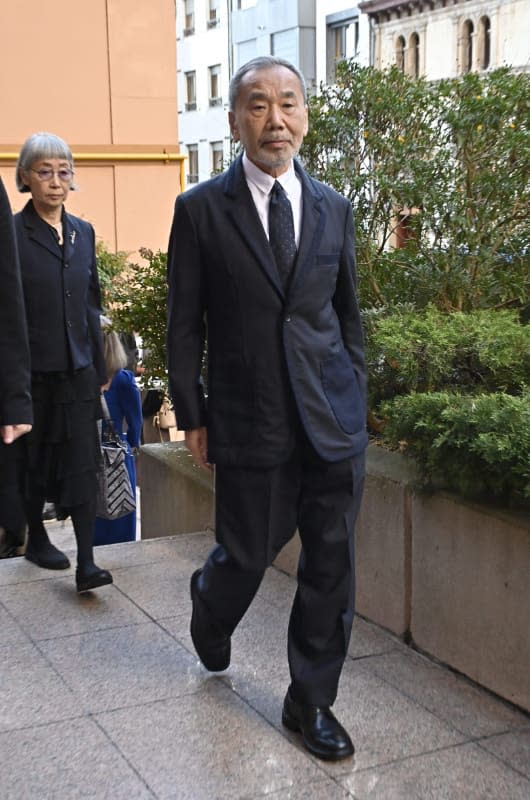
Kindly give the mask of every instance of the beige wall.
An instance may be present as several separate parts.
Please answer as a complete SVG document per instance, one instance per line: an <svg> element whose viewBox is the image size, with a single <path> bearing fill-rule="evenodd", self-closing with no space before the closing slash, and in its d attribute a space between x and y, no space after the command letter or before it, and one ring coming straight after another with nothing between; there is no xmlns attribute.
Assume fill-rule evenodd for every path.
<svg viewBox="0 0 530 800"><path fill-rule="evenodd" d="M76 179L81 191L69 195L68 210L93 222L97 235L112 249L135 251L142 246L165 249L175 196L181 187L181 161L178 152L176 73L175 1L169 0L58 0L36 3L29 0L7 0L2 5L2 22L0 28L0 170L15 210L22 208L28 196L17 193L14 182L14 158L26 136L38 130L49 130L66 139L76 156Z"/></svg>

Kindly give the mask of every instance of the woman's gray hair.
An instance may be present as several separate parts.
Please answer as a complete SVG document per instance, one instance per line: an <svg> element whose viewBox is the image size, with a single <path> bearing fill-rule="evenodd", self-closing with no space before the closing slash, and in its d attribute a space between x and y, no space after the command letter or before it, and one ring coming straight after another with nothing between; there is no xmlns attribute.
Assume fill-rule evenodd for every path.
<svg viewBox="0 0 530 800"><path fill-rule="evenodd" d="M109 379L118 371L127 367L127 356L118 334L115 330L108 328L104 328L102 332L103 333L104 355L105 363Z"/></svg>
<svg viewBox="0 0 530 800"><path fill-rule="evenodd" d="M307 104L307 92L305 80L301 72L290 62L282 58L271 56L259 56L247 62L239 68L230 81L229 90L229 110L234 112L242 81L246 74L254 70L258 71L268 69L279 66L289 69L297 78L299 82L305 104Z"/></svg>
<svg viewBox="0 0 530 800"><path fill-rule="evenodd" d="M17 161L16 170L16 184L19 192L30 192L29 188L25 183L22 176L22 172L29 170L34 162L38 160L54 158L63 159L68 161L72 170L74 169L74 164L72 154L70 148L64 140L54 134L46 132L37 132L26 139L22 147ZM72 183L70 190L75 190L78 188Z"/></svg>

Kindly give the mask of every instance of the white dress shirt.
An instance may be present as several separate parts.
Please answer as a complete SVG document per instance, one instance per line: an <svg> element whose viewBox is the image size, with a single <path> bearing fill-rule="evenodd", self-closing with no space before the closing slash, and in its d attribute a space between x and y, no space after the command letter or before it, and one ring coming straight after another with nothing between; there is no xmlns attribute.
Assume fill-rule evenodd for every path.
<svg viewBox="0 0 530 800"><path fill-rule="evenodd" d="M263 227L268 239L268 213L270 198L270 193L276 179L282 185L292 206L295 236L297 248L299 244L302 218L302 188L301 183L295 171L292 160L288 170L275 179L275 178L259 169L244 153L242 163L246 180Z"/></svg>

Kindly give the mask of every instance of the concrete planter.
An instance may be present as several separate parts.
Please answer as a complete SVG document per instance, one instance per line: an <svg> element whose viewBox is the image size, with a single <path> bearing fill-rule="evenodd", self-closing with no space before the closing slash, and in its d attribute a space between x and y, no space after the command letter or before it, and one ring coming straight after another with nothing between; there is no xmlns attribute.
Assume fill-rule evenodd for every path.
<svg viewBox="0 0 530 800"><path fill-rule="evenodd" d="M373 446L368 449L366 486L356 532L357 612L384 627L505 698L530 712L530 521L528 517L466 502L443 491L428 497L414 491L417 474L413 465L401 455ZM181 444L145 445L141 450L142 536L146 538L214 528L213 478L196 468ZM274 565L295 575L300 546L297 535L278 555Z"/></svg>

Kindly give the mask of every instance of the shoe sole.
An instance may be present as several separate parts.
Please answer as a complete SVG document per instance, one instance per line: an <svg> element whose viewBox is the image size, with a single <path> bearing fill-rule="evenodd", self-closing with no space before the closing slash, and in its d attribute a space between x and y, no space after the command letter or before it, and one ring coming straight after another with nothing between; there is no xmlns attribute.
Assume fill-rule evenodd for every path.
<svg viewBox="0 0 530 800"><path fill-rule="evenodd" d="M84 582L77 582L77 593L82 593L87 592L105 585L109 585L113 583L113 579L112 576L103 578L102 579Z"/></svg>
<svg viewBox="0 0 530 800"><path fill-rule="evenodd" d="M304 747L312 754L322 760L331 761L337 761L349 758L354 755L354 749L348 749L341 752L332 752L325 750L321 750L315 747L309 742L308 742L298 721L284 709L282 711L282 725L292 732L300 734L302 736Z"/></svg>
<svg viewBox="0 0 530 800"><path fill-rule="evenodd" d="M33 563L42 568L53 570L64 570L70 568L71 565L69 560L65 557L65 561L49 562L38 557L32 554L28 554L27 552L23 555L27 560Z"/></svg>

